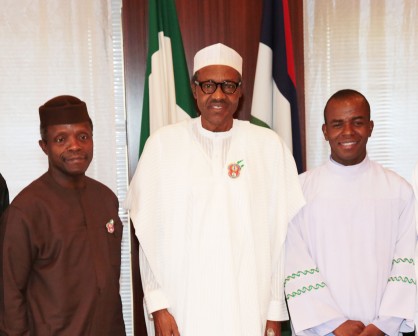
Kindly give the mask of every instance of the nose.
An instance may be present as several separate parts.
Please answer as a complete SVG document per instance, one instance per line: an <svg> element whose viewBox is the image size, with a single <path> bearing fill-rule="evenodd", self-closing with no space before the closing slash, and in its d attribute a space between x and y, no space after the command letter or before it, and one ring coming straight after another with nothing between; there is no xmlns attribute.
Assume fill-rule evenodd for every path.
<svg viewBox="0 0 418 336"><path fill-rule="evenodd" d="M212 97L225 97L225 93L222 90L221 83L217 83L216 90L212 93Z"/></svg>
<svg viewBox="0 0 418 336"><path fill-rule="evenodd" d="M68 145L67 150L70 151L77 151L81 149L80 143L78 138L74 136L68 138Z"/></svg>
<svg viewBox="0 0 418 336"><path fill-rule="evenodd" d="M345 134L349 135L353 134L353 128L351 123L349 122L347 122L343 124L343 134Z"/></svg>

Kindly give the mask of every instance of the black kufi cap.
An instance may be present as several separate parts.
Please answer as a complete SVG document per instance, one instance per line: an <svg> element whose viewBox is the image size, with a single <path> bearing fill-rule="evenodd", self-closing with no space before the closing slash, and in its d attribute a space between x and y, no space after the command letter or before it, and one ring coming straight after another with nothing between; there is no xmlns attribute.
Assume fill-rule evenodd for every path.
<svg viewBox="0 0 418 336"><path fill-rule="evenodd" d="M88 114L86 103L82 101L76 97L68 95L62 95L51 99L43 105L39 107L39 114L41 126L42 127L53 125L66 124L82 123L83 122L90 121L90 118Z"/></svg>

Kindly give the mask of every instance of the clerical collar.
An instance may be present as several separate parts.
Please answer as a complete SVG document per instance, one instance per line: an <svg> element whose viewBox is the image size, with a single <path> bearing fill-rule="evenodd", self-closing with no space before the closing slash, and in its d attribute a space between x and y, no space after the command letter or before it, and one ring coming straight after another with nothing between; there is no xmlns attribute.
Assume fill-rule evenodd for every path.
<svg viewBox="0 0 418 336"><path fill-rule="evenodd" d="M367 155L366 156L363 161L355 165L346 166L339 163L332 159L331 155L327 165L333 171L337 173L348 174L355 174L360 173L365 170L368 166L370 161Z"/></svg>

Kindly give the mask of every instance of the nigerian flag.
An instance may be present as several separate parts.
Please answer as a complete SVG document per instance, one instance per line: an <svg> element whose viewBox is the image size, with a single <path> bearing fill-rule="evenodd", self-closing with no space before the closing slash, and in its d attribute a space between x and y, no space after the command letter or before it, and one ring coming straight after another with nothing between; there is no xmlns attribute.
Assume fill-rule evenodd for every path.
<svg viewBox="0 0 418 336"><path fill-rule="evenodd" d="M177 122L195 116L195 111L193 97L190 86L190 81L174 0L149 0L149 45L142 114L139 156L141 154L147 139L152 132L162 126Z"/></svg>
<svg viewBox="0 0 418 336"><path fill-rule="evenodd" d="M300 127L297 102L296 81L293 53L293 48L290 25L289 0L264 0L260 42L259 46L251 112L251 123L271 128L279 134L292 151L299 173L303 172L302 149L300 135Z"/></svg>

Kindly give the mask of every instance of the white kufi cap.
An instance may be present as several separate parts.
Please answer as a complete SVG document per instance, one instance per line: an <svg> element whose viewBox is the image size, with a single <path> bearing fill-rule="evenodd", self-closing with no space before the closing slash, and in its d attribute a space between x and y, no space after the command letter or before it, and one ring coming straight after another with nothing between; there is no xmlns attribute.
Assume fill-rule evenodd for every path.
<svg viewBox="0 0 418 336"><path fill-rule="evenodd" d="M193 74L204 67L211 65L224 65L229 66L233 68L238 71L241 76L242 74L242 57L233 49L224 45L224 44L219 43L204 48L197 52L194 58L194 63Z"/></svg>

